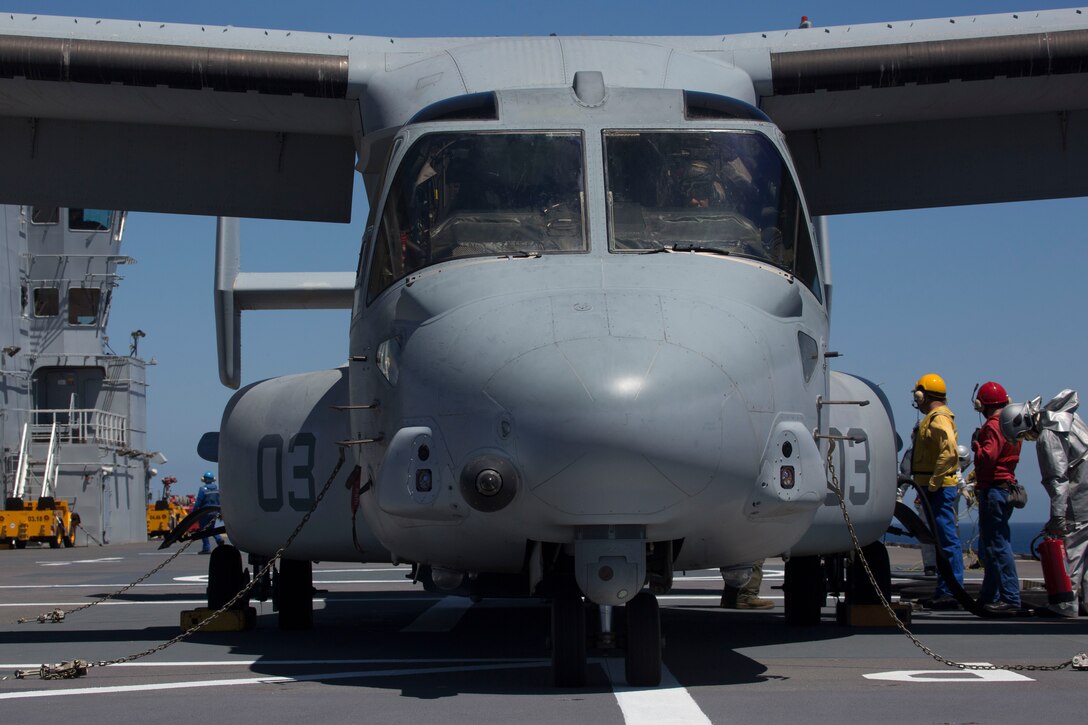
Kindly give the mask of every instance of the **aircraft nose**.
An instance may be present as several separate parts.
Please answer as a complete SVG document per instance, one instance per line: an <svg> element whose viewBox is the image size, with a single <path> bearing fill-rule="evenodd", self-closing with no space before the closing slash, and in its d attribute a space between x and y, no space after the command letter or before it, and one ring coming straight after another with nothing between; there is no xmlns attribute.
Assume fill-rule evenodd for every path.
<svg viewBox="0 0 1088 725"><path fill-rule="evenodd" d="M505 365L488 383L485 391L508 412L517 459L529 477L525 483L536 497L563 513L577 515L653 514L695 496L718 475L741 474L753 481L758 472L756 462L746 463L756 448L743 388L723 367L691 348L665 340L598 336L557 342L528 351Z"/></svg>

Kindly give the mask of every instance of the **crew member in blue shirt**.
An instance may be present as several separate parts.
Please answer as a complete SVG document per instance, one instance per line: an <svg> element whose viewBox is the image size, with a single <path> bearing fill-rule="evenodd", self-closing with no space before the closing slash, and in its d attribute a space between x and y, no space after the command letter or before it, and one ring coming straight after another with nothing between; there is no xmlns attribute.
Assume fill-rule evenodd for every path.
<svg viewBox="0 0 1088 725"><path fill-rule="evenodd" d="M205 506L220 506L220 500L219 486L213 471L205 471L201 478L202 485L199 489L193 510L198 510ZM218 513L213 512L201 517L199 524L202 529L209 528L218 517ZM211 554L210 537L203 537L200 554ZM217 546L224 544L222 536L218 534L214 536Z"/></svg>

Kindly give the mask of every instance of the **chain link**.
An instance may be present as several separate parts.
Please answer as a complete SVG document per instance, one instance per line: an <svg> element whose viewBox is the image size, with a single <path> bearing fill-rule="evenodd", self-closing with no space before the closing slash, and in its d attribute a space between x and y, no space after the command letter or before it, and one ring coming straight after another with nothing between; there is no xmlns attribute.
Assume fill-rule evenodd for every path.
<svg viewBox="0 0 1088 725"><path fill-rule="evenodd" d="M838 481L833 463L834 444L829 447L827 458L828 471L830 478L827 485L837 498L856 553L871 584L879 599L899 630L917 647L933 659L949 667L964 670L982 670L991 671L995 670L1018 671L1058 671L1069 667L1075 662L1073 658L1056 665L1026 665L1022 664L1006 665L975 665L956 662L933 651L919 640L898 617L885 596L866 560L848 512Z"/></svg>
<svg viewBox="0 0 1088 725"><path fill-rule="evenodd" d="M828 486L837 498L856 553L870 582L880 601L901 633L926 654L935 660L949 667L965 670L1056 671L1070 667L1074 663L1072 658L1056 665L974 665L956 662L935 652L920 641L898 617L882 591L865 557L848 512L834 468L832 444L829 448L827 459L829 477ZM267 574L288 548L305 526L331 486L346 460L345 451L341 448L336 466L310 508L284 543L252 578L248 584L218 610L175 637L141 652L110 660L102 660L88 663L86 668L103 667L133 661L161 651L187 638L208 625L224 612L229 610L239 601ZM191 539L177 552L138 580L114 593L90 603L66 612L70 614L83 610L115 597L139 584L163 568L192 544ZM20 619L20 623L32 620Z"/></svg>
<svg viewBox="0 0 1088 725"><path fill-rule="evenodd" d="M138 585L165 567L182 553L193 543L191 539L176 552L154 568L133 582L114 592L106 595L96 600L69 610L56 609L39 615L35 618L20 618L16 623L21 624L33 621L42 623L46 622L61 623L67 616L97 605L114 598Z"/></svg>
<svg viewBox="0 0 1088 725"><path fill-rule="evenodd" d="M140 652L111 660L104 660L88 663L87 668L103 667L137 660L163 650L185 639L205 627L243 598L271 569L274 564L278 561L304 527L330 488L334 480L340 471L346 459L345 449L340 449L338 461L332 473L311 506L295 529L259 572L255 573L250 582L222 607L177 636L160 644Z"/></svg>

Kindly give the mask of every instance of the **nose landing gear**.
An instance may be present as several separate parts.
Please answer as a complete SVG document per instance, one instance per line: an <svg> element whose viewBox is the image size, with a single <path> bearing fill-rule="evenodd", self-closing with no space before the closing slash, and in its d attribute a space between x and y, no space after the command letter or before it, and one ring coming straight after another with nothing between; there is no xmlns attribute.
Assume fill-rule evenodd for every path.
<svg viewBox="0 0 1088 725"><path fill-rule="evenodd" d="M637 687L655 687L661 683L661 646L660 619L658 603L655 595L648 591L642 591L626 605L626 624L627 634L625 666L625 676L628 684Z"/></svg>
<svg viewBox="0 0 1088 725"><path fill-rule="evenodd" d="M625 649L625 675L628 685L636 687L655 687L661 682L661 633L659 609L656 594L668 591L672 584L673 542L647 542L644 526L638 525L580 526L574 541L573 572L568 569L559 574L561 583L552 602L552 661L555 684L561 687L579 687L585 684L586 646L586 612L581 595L599 607L600 630L595 642L597 648L609 655L618 646ZM619 607L626 621L618 639L612 629L612 613Z"/></svg>
<svg viewBox="0 0 1088 725"><path fill-rule="evenodd" d="M626 625L624 629L625 665L625 678L628 685L635 687L655 687L661 682L662 650L659 606L655 594L644 590L631 599L624 607ZM557 687L570 688L584 687L586 679L587 645L586 609L579 591L572 585L556 595L552 602L552 667L554 683ZM611 625L612 605L600 605L601 631L597 639L598 646L607 649L617 644Z"/></svg>

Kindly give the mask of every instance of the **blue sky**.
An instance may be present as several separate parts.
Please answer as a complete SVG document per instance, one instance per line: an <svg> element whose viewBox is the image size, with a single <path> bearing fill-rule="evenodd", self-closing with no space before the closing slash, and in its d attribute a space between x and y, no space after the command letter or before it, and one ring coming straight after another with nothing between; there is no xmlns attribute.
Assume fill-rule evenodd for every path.
<svg viewBox="0 0 1088 725"><path fill-rule="evenodd" d="M831 347L843 354L834 367L881 383L892 402L899 434L906 438L917 417L910 405L910 389L921 374L934 371L946 379L963 440L981 423L969 403L974 383L994 379L1004 384L1014 399L1052 395L1065 386L1087 391L1085 369L1088 347L1081 312L1088 251L1088 201L1078 199L832 217L831 225L834 302ZM230 2L202 0L163 4L126 0L0 0L2 11L400 36L487 35L635 35L733 33L794 27L807 14L818 26L1057 8L1055 2L961 0L890 2L853 0L758 3L689 1L589 0L524 3L494 0L387 2L324 0L317 2ZM147 331L139 352L159 363L149 370L149 422L151 446L170 458L160 473L178 476L181 491L193 491L205 464L194 453L201 432L215 429L230 392L218 383L211 295L214 218L132 213L126 229L124 252L137 258L114 297L110 331L115 351L127 351L130 330ZM348 312L247 312L243 322L243 382L338 365L346 358ZM243 269L254 271L352 271L367 210L358 182L352 222L346 225L243 221ZM1030 505L1013 520L1042 522L1049 515L1030 443L1018 472L1031 493Z"/></svg>

